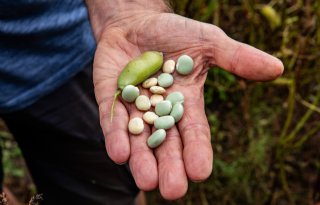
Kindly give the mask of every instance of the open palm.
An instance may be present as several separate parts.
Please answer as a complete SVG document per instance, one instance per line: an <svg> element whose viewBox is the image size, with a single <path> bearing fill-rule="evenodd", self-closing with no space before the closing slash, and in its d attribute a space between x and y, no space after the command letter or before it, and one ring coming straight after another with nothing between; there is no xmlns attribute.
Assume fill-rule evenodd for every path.
<svg viewBox="0 0 320 205"><path fill-rule="evenodd" d="M213 155L210 138L210 131L204 111L203 86L209 66L216 65L245 78L255 80L271 80L282 74L283 66L279 60L250 46L235 41L226 36L219 28L209 24L202 23L173 14L165 13L149 13L147 14L139 14L129 18L123 18L110 24L103 32L98 43L94 61L94 76L95 92L100 111L100 121L105 136L107 152L112 160L120 164L128 161L134 178L138 187L143 190L150 190L159 186L161 194L168 199L175 199L184 195L187 190L188 180L199 181L206 179L211 174ZM109 121L113 96L117 89L117 79L121 71L128 62L147 50L163 51L165 60L170 59L176 60L181 54L186 54L194 58L195 64L193 72L187 76L182 76L174 73L174 85L167 89L167 93L174 91L181 91L185 97L185 113L183 119L167 132L167 139L159 148L152 150L147 147L146 141L152 130L147 124L143 133L137 136L130 136L127 129L129 119L143 114L132 105L124 103L120 100L116 101L113 122ZM148 94L145 90L143 94Z"/></svg>

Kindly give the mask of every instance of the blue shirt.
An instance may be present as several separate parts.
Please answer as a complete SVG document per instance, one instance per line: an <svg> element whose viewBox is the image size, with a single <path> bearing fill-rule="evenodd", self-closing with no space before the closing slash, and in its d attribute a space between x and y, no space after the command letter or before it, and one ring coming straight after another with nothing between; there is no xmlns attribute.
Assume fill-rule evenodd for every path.
<svg viewBox="0 0 320 205"><path fill-rule="evenodd" d="M92 61L96 45L88 18L88 14L83 0L0 0L0 113L8 112L18 110L30 105L43 96L49 93L66 82Z"/></svg>

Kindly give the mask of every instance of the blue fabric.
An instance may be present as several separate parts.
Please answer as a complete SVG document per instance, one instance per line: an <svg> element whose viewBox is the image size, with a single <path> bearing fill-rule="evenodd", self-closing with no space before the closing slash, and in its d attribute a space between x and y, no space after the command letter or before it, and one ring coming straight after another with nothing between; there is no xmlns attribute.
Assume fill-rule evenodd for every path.
<svg viewBox="0 0 320 205"><path fill-rule="evenodd" d="M26 107L63 84L71 78L88 64L92 61L96 45L88 18L88 14L83 0L0 0L0 113L8 112L18 110Z"/></svg>

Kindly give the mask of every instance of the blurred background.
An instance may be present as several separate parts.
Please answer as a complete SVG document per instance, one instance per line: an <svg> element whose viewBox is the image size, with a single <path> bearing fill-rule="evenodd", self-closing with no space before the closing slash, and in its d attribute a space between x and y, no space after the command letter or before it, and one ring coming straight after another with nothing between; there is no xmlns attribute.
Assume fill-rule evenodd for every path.
<svg viewBox="0 0 320 205"><path fill-rule="evenodd" d="M214 24L220 27L231 37L237 40L254 46L280 58L286 67L283 77L271 82L251 82L230 74L217 67L210 69L205 87L205 99L207 116L211 127L212 141L215 157L213 164L214 170L210 178L202 183L196 183L190 182L188 194L182 199L172 202L168 202L162 199L157 190L146 194L148 204L156 205L160 204L189 205L231 205L235 204L262 205L293 205L297 204L320 205L320 60L320 1L303 0L285 0L273 1L251 0L172 0L171 3L176 13L198 20ZM12 137L6 130L4 124L0 121L0 140L2 148L2 160L4 164L5 180L5 186L18 196L21 201L28 201L36 191L23 162L20 151Z"/></svg>

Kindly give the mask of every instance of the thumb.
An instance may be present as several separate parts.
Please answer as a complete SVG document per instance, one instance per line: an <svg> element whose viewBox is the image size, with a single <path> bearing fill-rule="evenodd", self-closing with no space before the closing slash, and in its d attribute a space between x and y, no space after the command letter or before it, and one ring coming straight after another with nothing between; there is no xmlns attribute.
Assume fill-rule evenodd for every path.
<svg viewBox="0 0 320 205"><path fill-rule="evenodd" d="M213 25L201 23L201 27L202 27L206 42L202 42L205 44L211 44L210 48L206 51L205 55L208 55L209 63L213 65L217 65L222 68L237 75L247 79L254 80L263 81L270 80L274 79L278 77L283 73L284 67L281 61L275 57L253 47L243 43L234 40L229 37L219 28Z"/></svg>

